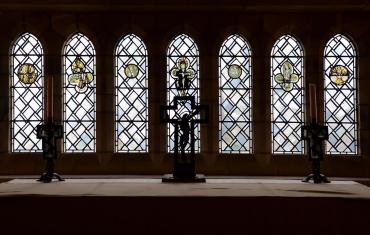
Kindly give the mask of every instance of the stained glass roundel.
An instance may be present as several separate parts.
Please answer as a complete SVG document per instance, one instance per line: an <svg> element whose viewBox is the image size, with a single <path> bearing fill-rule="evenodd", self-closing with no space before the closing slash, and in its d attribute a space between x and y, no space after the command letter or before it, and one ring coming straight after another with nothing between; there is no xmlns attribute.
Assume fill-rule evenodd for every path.
<svg viewBox="0 0 370 235"><path fill-rule="evenodd" d="M343 85L347 81L349 77L349 73L347 68L345 66L337 65L333 67L332 68L329 73L330 79L334 84L339 85Z"/></svg>
<svg viewBox="0 0 370 235"><path fill-rule="evenodd" d="M138 66L134 64L129 64L125 67L124 72L128 79L129 78L136 78L138 76L139 70Z"/></svg>
<svg viewBox="0 0 370 235"><path fill-rule="evenodd" d="M36 80L38 76L37 70L36 69L34 65L29 63L25 63L19 67L18 73L17 73L19 80L25 84L33 84Z"/></svg>
<svg viewBox="0 0 370 235"><path fill-rule="evenodd" d="M236 79L240 78L241 74L242 74L242 70L240 66L236 64L232 64L232 66L231 64L228 70L228 74L230 78Z"/></svg>

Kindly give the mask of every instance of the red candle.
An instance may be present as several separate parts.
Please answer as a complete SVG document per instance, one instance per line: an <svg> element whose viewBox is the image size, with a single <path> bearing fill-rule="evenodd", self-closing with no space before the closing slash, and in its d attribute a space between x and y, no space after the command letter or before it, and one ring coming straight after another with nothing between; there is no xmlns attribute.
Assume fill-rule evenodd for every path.
<svg viewBox="0 0 370 235"><path fill-rule="evenodd" d="M314 84L309 84L309 91L310 109L310 114L311 122L316 122L317 120L317 107L316 90L316 85Z"/></svg>

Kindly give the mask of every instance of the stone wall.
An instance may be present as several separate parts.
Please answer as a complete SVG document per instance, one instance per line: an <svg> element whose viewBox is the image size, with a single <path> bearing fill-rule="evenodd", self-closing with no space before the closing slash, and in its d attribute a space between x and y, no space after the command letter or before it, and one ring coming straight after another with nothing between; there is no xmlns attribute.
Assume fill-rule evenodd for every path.
<svg viewBox="0 0 370 235"><path fill-rule="evenodd" d="M352 4L346 5L346 1L305 4L301 1L294 6L288 2L281 5L270 5L268 0L261 4L253 3L249 5L240 1L218 1L201 5L171 4L161 1L156 6L155 1L144 1L147 5L118 3L114 0L111 6L97 0L93 6L85 3L70 5L66 4L56 5L41 1L37 5L19 0L0 4L0 78L2 82L0 88L0 174L40 174L45 166L39 153L9 153L10 138L9 125L9 52L12 41L25 31L36 35L43 45L45 56L45 73L46 79L51 76L55 77L54 98L54 115L58 121L62 119L61 71L62 67L61 53L64 42L72 34L79 31L85 34L94 44L96 50L97 112L97 152L82 154L63 154L57 162L57 171L62 174L157 174L168 173L172 168L172 159L166 152L166 124L161 124L159 118L159 107L166 103L166 49L171 40L180 33L185 33L193 37L199 48L200 58L200 85L201 103L210 106L210 123L201 125L201 152L197 157L198 171L206 174L225 175L307 175L310 166L306 156L296 155L271 155L270 117L270 54L272 45L279 36L288 33L299 39L304 47L305 55L305 83L315 83L321 92L323 88L323 51L326 43L334 34L343 33L352 39L359 51L359 116L360 154L356 156L328 156L323 163L323 171L330 176L353 176L370 177L370 126L368 122L370 115L370 98L366 90L370 89L369 66L370 16L367 1L356 1ZM114 153L114 59L113 55L115 46L121 37L129 33L135 33L143 39L147 46L149 57L149 154L134 154ZM223 155L218 154L218 51L223 41L232 33L239 33L247 39L252 48L253 98L253 129L254 153L250 155L241 154ZM323 122L323 94L319 92L319 120Z"/></svg>

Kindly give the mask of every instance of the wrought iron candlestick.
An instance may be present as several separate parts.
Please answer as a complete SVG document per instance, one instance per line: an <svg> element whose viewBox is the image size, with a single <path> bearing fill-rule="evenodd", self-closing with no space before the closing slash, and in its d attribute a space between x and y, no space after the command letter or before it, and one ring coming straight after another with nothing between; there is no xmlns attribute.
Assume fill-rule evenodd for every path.
<svg viewBox="0 0 370 235"><path fill-rule="evenodd" d="M203 123L207 122L208 116L208 111L207 106L196 105L194 96L174 96L173 105L161 106L161 118L162 122L171 123L175 126L174 135L174 166L172 175L166 175L162 178L162 182L205 182L205 179L203 175L197 175L195 171L195 135L194 131L196 123ZM182 106L190 103L189 113L182 114L178 113ZM202 112L206 113L203 118L204 119L195 117ZM190 144L190 153L186 154L188 144ZM169 113L170 111L174 112L173 117L170 117Z"/></svg>
<svg viewBox="0 0 370 235"><path fill-rule="evenodd" d="M328 127L326 126L320 125L313 121L310 125L304 126L302 128L302 139L308 141L309 151L309 159L312 163L312 173L310 174L301 181L308 182L312 179L314 183L330 183L330 182L325 175L321 174L320 163L323 159L323 153L324 155L323 146L323 141L328 140Z"/></svg>
<svg viewBox="0 0 370 235"><path fill-rule="evenodd" d="M312 179L314 183L331 183L325 175L321 174L320 163L323 159L324 153L323 146L323 142L328 139L328 127L317 123L317 113L316 90L316 86L313 84L309 84L310 106L311 123L308 125L302 127L301 132L302 140L306 140L308 144L307 143L308 149L309 159L312 163L312 173L303 179L302 182L308 182Z"/></svg>
<svg viewBox="0 0 370 235"><path fill-rule="evenodd" d="M46 82L46 87L47 99L46 98L47 105L47 121L43 124L37 126L36 133L37 138L42 140L43 158L46 162L46 172L42 174L38 181L44 182L46 183L51 182L54 177L61 181L65 181L58 174L54 172L54 160L58 158L57 144L57 140L63 137L63 126L54 122L53 119L53 77L49 77L51 78Z"/></svg>
<svg viewBox="0 0 370 235"><path fill-rule="evenodd" d="M43 159L46 160L46 172L42 174L38 181L44 182L46 183L51 182L54 177L60 181L65 181L58 174L54 172L54 160L58 158L57 143L57 139L63 138L63 126L56 124L50 117L45 124L39 125L37 127L37 138L42 140L43 155Z"/></svg>

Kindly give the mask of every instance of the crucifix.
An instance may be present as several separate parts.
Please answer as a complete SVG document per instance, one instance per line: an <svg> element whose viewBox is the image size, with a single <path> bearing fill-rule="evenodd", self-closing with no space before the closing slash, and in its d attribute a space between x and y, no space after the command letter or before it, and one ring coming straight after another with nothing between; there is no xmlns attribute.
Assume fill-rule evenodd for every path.
<svg viewBox="0 0 370 235"><path fill-rule="evenodd" d="M203 105L196 105L194 96L174 96L173 105L161 106L161 121L164 122L174 124L174 163L173 174L166 175L162 178L162 182L205 182L205 179L203 175L197 175L195 171L195 135L194 131L196 124L207 122L208 116L208 107ZM190 153L188 150L190 147Z"/></svg>
<svg viewBox="0 0 370 235"><path fill-rule="evenodd" d="M316 88L314 84L309 84L310 108L311 123L309 125L303 126L301 130L302 140L306 140L308 144L308 149L309 159L312 163L312 173L303 179L302 182L308 182L312 179L314 183L330 183L330 182L325 175L321 174L320 163L323 159L324 152L323 147L323 142L328 139L328 126L320 125L317 121L317 111L316 92Z"/></svg>
<svg viewBox="0 0 370 235"><path fill-rule="evenodd" d="M44 122L44 124L38 125L36 130L37 132L37 138L42 140L43 158L46 162L46 172L42 174L38 181L42 182L47 183L51 182L54 177L60 181L64 181L64 179L54 172L54 160L58 158L57 144L57 140L63 137L63 126L54 122L52 112L53 114L53 77L46 81L46 89L47 97L46 101L47 105L47 121Z"/></svg>

